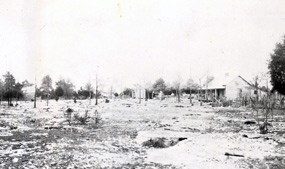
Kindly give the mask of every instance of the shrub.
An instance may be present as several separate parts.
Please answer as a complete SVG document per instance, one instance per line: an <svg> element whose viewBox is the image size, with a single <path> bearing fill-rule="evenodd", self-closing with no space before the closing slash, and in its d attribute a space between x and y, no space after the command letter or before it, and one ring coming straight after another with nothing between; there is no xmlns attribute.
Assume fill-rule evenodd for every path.
<svg viewBox="0 0 285 169"><path fill-rule="evenodd" d="M102 123L102 119L100 115L97 110L95 110L93 116L90 117L89 126L89 128L94 129L100 128L99 127Z"/></svg>
<svg viewBox="0 0 285 169"><path fill-rule="evenodd" d="M273 120L273 111L275 108L276 100L273 95L268 94L268 95L263 97L260 101L254 98L251 98L251 103L252 109L255 113L256 111L256 117L260 132L260 134L267 134L268 132L268 126L270 126L270 123L268 123L268 120L271 114ZM260 122L259 113L263 117L263 121Z"/></svg>
<svg viewBox="0 0 285 169"><path fill-rule="evenodd" d="M98 128L98 126L101 122L101 117L97 110L96 109L93 116L91 116L88 114L89 110L85 110L85 112L84 114L76 113L73 115L73 119L78 122L82 125L86 125L88 123L90 124L92 128ZM73 109L69 108L65 111L65 114L64 114L66 118L69 123L70 126L71 124L72 118L72 114L74 111Z"/></svg>
<svg viewBox="0 0 285 169"><path fill-rule="evenodd" d="M217 101L212 103L212 107L220 107L221 105L221 103Z"/></svg>
<svg viewBox="0 0 285 169"><path fill-rule="evenodd" d="M78 114L74 114L74 119L79 122L81 122L79 123L83 125L87 124L88 120L90 117L88 115L88 110L85 110L85 114L82 116L77 113Z"/></svg>
<svg viewBox="0 0 285 169"><path fill-rule="evenodd" d="M143 146L149 147L160 148L166 148L167 146L165 144L165 138L157 138L155 139L150 139L144 142L143 141Z"/></svg>
<svg viewBox="0 0 285 169"><path fill-rule="evenodd" d="M188 139L183 137L175 138L170 138L160 137L158 138L151 138L148 140L142 143L143 146L148 147L161 148L165 148L176 145L178 142Z"/></svg>
<svg viewBox="0 0 285 169"><path fill-rule="evenodd" d="M70 126L71 124L72 113L75 111L73 109L69 108L65 111L64 115L67 120L69 124Z"/></svg>
<svg viewBox="0 0 285 169"><path fill-rule="evenodd" d="M228 107L232 105L232 101L228 100L226 100L222 102L222 106L224 107Z"/></svg>

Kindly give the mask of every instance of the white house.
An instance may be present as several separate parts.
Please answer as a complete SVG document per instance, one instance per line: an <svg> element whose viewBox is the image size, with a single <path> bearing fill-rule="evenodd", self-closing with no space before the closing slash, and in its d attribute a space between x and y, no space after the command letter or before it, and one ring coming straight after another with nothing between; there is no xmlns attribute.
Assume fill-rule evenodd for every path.
<svg viewBox="0 0 285 169"><path fill-rule="evenodd" d="M230 100L235 100L233 99L244 97L248 97L252 96L252 95L254 91L254 87L248 82L243 78L240 76L238 76L225 85L225 97Z"/></svg>
<svg viewBox="0 0 285 169"><path fill-rule="evenodd" d="M209 100L225 98L229 100L235 100L239 98L245 97L247 98L256 96L257 94L261 96L267 93L266 92L260 89L253 86L241 76L238 76L232 79L226 78L222 80L216 79L209 83L207 87L204 87L201 89L205 99L207 98Z"/></svg>

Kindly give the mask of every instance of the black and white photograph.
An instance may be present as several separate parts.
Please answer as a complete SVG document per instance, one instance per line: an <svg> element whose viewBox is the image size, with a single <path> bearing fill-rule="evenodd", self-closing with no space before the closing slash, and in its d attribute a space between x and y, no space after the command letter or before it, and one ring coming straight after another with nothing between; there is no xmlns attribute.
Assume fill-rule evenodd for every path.
<svg viewBox="0 0 285 169"><path fill-rule="evenodd" d="M241 169L285 169L285 0L280 0L0 0L0 169L7 169Z"/></svg>

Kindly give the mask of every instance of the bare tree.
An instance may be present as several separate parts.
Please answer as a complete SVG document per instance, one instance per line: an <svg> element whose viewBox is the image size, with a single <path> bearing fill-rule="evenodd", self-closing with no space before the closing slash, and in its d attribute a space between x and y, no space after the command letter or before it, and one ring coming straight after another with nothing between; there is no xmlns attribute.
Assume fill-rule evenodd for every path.
<svg viewBox="0 0 285 169"><path fill-rule="evenodd" d="M137 84L133 85L137 88L136 92L138 89L138 93L139 97L138 95L139 99L139 105L141 102L141 92L142 86L140 84Z"/></svg>
<svg viewBox="0 0 285 169"><path fill-rule="evenodd" d="M255 75L252 80L251 84L254 88L254 92L256 95L256 99L259 100L259 95L258 90L260 86L261 81L261 77L259 75Z"/></svg>
<svg viewBox="0 0 285 169"><path fill-rule="evenodd" d="M111 84L110 91L110 99L114 98L113 97L113 86Z"/></svg>
<svg viewBox="0 0 285 169"><path fill-rule="evenodd" d="M35 78L35 87L34 100L34 108L36 108L36 99L37 89L36 76Z"/></svg>
<svg viewBox="0 0 285 169"><path fill-rule="evenodd" d="M180 93L181 91L180 92L182 80L181 76L178 76L174 82L173 85L176 91L177 102L178 100L179 104L181 100L180 96L181 97L180 95L182 94Z"/></svg>
<svg viewBox="0 0 285 169"><path fill-rule="evenodd" d="M276 104L276 99L273 94L272 94L268 92L267 95L263 96L260 100L254 99L256 98L251 98L252 105L251 103L251 105L254 112L255 110L256 114L256 120L257 120L260 132L260 134L264 134L268 133L268 126L270 125L268 122L268 120L271 113L272 117L273 120L273 114ZM259 113L261 114L263 121L261 122L260 123Z"/></svg>
<svg viewBox="0 0 285 169"><path fill-rule="evenodd" d="M98 99L99 95L98 88L98 76L96 73L95 85L96 83L95 90L95 105L98 105Z"/></svg>
<svg viewBox="0 0 285 169"><path fill-rule="evenodd" d="M194 80L190 78L190 80L189 78L187 82L186 83L186 88L189 88L189 93L190 97L189 95L190 103L192 105L193 105L192 100L192 95L191 97L192 91L192 90L196 90L200 87L199 86L198 84L194 82Z"/></svg>
<svg viewBox="0 0 285 169"><path fill-rule="evenodd" d="M85 91L86 89L89 93L89 101L91 104L91 99L93 90L94 90L92 85L91 82L87 82L89 83L86 83L85 87Z"/></svg>
<svg viewBox="0 0 285 169"><path fill-rule="evenodd" d="M0 78L0 106L2 101L3 100L4 88L4 83Z"/></svg>
<svg viewBox="0 0 285 169"><path fill-rule="evenodd" d="M207 76L206 80L204 84L206 88L206 92L205 95L207 101L208 99L208 86L214 79L214 77L212 76Z"/></svg>
<svg viewBox="0 0 285 169"><path fill-rule="evenodd" d="M146 91L145 96L145 100L146 102L149 98L150 99L151 92L152 88L152 86L151 82L146 82L144 86L145 86L145 93Z"/></svg>

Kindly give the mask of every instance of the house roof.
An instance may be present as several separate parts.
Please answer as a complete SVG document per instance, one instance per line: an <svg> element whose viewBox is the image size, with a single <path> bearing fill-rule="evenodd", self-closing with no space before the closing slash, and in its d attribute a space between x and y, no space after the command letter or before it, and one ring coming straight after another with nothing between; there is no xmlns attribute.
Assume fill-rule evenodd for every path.
<svg viewBox="0 0 285 169"><path fill-rule="evenodd" d="M211 89L209 90L214 89L225 89L226 85L232 81L236 78L240 78L244 81L250 86L252 86L251 84L239 75L237 76L230 76L218 77L216 78L215 76L214 80L209 83L207 89L206 86L202 86L202 90Z"/></svg>

